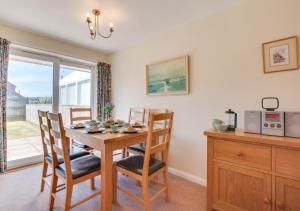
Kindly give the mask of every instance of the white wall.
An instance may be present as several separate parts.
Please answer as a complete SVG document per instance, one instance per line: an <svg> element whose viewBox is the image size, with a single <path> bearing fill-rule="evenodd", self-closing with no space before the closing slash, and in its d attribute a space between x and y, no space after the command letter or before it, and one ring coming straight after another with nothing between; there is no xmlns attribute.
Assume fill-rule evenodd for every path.
<svg viewBox="0 0 300 211"><path fill-rule="evenodd" d="M281 110L300 110L300 71L291 71L272 74L263 74L261 44L265 42L294 35L300 35L300 0L249 0L219 13L194 22L170 32L153 38L133 47L114 54L112 59L113 85L113 101L116 106L116 116L127 119L129 107L133 106L140 107L167 108L173 110L175 114L173 137L171 145L170 160L171 167L198 178L200 182L206 180L206 139L203 135L204 130L211 127L212 118L224 118L224 110L231 108L238 112L239 127L243 127L243 111L247 109L260 109L260 99L265 96L275 96L281 99ZM191 91L190 95L166 96L146 96L145 76L145 65L154 62L186 54L190 55L190 79Z"/></svg>
<svg viewBox="0 0 300 211"><path fill-rule="evenodd" d="M33 33L23 30L1 24L0 25L0 37L5 38L16 44L22 45L26 47L36 48L34 49L49 51L55 53L61 54L65 56L68 56L93 62L100 62L98 61L110 63L110 57L106 54L99 51L91 50L87 48L62 41L54 39L38 34Z"/></svg>

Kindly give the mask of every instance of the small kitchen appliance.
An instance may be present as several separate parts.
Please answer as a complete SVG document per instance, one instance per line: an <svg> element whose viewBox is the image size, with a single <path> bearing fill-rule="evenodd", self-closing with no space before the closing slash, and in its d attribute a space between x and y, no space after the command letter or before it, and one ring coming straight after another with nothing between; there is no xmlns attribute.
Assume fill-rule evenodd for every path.
<svg viewBox="0 0 300 211"><path fill-rule="evenodd" d="M228 128L227 126L227 131L235 131L237 127L237 113L235 112L231 109L230 109L225 112L228 116L228 120L227 124Z"/></svg>
<svg viewBox="0 0 300 211"><path fill-rule="evenodd" d="M285 115L285 136L291 137L295 137L300 138L300 112L286 112Z"/></svg>
<svg viewBox="0 0 300 211"><path fill-rule="evenodd" d="M267 97L262 99L261 104L264 111L245 111L245 118L244 131L250 133L254 133L268 135L293 137L300 138L300 112L290 112L276 111L279 107L279 99L274 97ZM267 106L265 105L268 100L270 105L270 100L275 105L271 106Z"/></svg>
<svg viewBox="0 0 300 211"><path fill-rule="evenodd" d="M262 108L265 109L262 113L261 126L262 128L261 133L265 135L281 136L285 135L284 131L285 121L285 113L280 111L275 110L279 108L279 99L275 97L265 97L267 98L262 98L261 105L262 103ZM266 107L264 103L265 103L266 100L276 100L276 106L274 107Z"/></svg>
<svg viewBox="0 0 300 211"><path fill-rule="evenodd" d="M250 133L255 133L260 134L261 132L261 118L262 112L260 111L245 111L245 117L244 131Z"/></svg>

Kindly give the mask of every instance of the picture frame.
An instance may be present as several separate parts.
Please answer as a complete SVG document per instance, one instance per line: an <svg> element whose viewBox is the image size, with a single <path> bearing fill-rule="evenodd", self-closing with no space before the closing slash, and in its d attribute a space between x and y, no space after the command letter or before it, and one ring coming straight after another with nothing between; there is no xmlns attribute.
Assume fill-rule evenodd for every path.
<svg viewBox="0 0 300 211"><path fill-rule="evenodd" d="M264 43L262 44L263 62L264 73L270 73L286 71L299 69L298 46L298 41L297 36L291 36L293 37L289 37L269 42Z"/></svg>
<svg viewBox="0 0 300 211"><path fill-rule="evenodd" d="M146 95L170 95L189 94L189 59L188 54L184 56L178 57L158 62L151 64L146 65Z"/></svg>

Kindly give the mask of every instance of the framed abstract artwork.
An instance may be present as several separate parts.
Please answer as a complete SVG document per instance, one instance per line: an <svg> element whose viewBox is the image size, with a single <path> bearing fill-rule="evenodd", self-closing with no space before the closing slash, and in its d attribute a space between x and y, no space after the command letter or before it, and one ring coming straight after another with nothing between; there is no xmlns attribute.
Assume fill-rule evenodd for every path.
<svg viewBox="0 0 300 211"><path fill-rule="evenodd" d="M281 72L279 71L295 70L299 68L298 61L298 45L297 36L292 36L294 37L290 37L270 42L265 43L264 42L262 46L263 50L263 57L264 73Z"/></svg>
<svg viewBox="0 0 300 211"><path fill-rule="evenodd" d="M161 95L184 94L189 94L189 73L188 56L183 56L181 57L175 58L159 62L152 64L146 65L146 85L147 95Z"/></svg>

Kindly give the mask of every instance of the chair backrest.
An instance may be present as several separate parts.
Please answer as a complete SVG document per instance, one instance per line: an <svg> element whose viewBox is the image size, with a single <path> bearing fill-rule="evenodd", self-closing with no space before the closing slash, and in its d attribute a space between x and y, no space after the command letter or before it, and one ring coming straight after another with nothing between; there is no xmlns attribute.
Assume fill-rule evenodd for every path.
<svg viewBox="0 0 300 211"><path fill-rule="evenodd" d="M55 169L58 165L58 156L59 156L63 157L63 161L64 161L66 175L68 179L72 179L71 166L70 167L69 148L69 144L67 139L65 135L65 131L63 123L62 116L60 113L48 113L48 119L49 125L48 125L50 132L50 138L53 144L53 156L52 154L53 162L53 166Z"/></svg>
<svg viewBox="0 0 300 211"><path fill-rule="evenodd" d="M51 153L52 153L52 145L50 139L48 124L48 119L47 117L48 111L44 111L38 110L38 116L40 129L42 142L43 152L45 158L49 153L49 148Z"/></svg>
<svg viewBox="0 0 300 211"><path fill-rule="evenodd" d="M171 134L173 122L173 117L174 113L173 112L169 112L167 113L150 113L147 139L146 142L146 147L144 161L143 172L143 176L148 176L149 164L152 155L161 153L161 158L165 165L169 164L168 163L168 157L170 141ZM157 128L155 129L155 123L160 122L165 120L166 124L165 128L158 129L161 131L157 132L156 133ZM157 140L159 140L159 142L155 144L152 143L154 138ZM153 136L154 131L156 137L153 137Z"/></svg>
<svg viewBox="0 0 300 211"><path fill-rule="evenodd" d="M146 122L147 120L147 125L149 125L150 117L150 116L152 113L156 114L161 113L165 113L169 112L168 109L157 109L149 108L147 112L147 117ZM165 128L166 126L166 121L158 121L160 122L156 122L154 126L160 128Z"/></svg>
<svg viewBox="0 0 300 211"><path fill-rule="evenodd" d="M129 117L129 118L128 122L131 123L137 122L142 124L144 123L145 115L145 108L130 108Z"/></svg>
<svg viewBox="0 0 300 211"><path fill-rule="evenodd" d="M88 108L70 108L70 123L73 124L76 122L80 122L85 121L92 120L92 112L90 107Z"/></svg>

